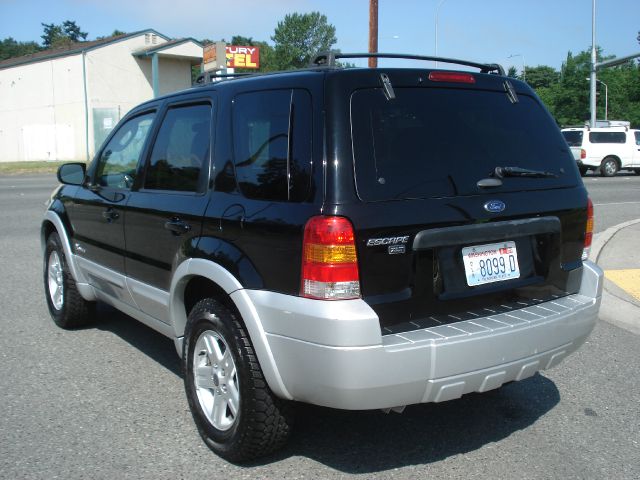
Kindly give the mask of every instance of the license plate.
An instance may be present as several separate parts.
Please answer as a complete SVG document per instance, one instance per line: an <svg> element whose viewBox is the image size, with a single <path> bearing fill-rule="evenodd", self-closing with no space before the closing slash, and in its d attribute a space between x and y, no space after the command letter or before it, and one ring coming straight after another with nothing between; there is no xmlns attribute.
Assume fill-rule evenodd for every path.
<svg viewBox="0 0 640 480"><path fill-rule="evenodd" d="M462 248L463 261L465 269L467 284L473 286L519 278L520 274L518 262L516 244L512 241L467 247Z"/></svg>

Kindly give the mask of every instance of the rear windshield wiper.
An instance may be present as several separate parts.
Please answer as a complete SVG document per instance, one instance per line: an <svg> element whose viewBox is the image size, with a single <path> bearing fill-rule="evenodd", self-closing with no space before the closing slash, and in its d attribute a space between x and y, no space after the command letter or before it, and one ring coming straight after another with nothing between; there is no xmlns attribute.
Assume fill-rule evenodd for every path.
<svg viewBox="0 0 640 480"><path fill-rule="evenodd" d="M520 167L508 166L503 167L497 166L494 171L493 176L497 178L514 177L544 178L556 178L559 176L551 172L528 169L522 168Z"/></svg>

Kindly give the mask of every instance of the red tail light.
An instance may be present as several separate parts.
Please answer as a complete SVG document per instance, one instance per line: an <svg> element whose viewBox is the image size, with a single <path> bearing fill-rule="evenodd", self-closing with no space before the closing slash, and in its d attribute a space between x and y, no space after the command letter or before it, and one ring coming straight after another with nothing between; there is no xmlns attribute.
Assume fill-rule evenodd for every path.
<svg viewBox="0 0 640 480"><path fill-rule="evenodd" d="M587 155L585 149L581 149L580 153L580 157L581 159L585 159Z"/></svg>
<svg viewBox="0 0 640 480"><path fill-rule="evenodd" d="M591 199L588 199L587 212L587 220L585 232L584 249L583 247L582 259L583 261L588 259L590 248L592 243L594 226L594 212L593 205Z"/></svg>
<svg viewBox="0 0 640 480"><path fill-rule="evenodd" d="M359 274L355 244L355 237L351 222L346 217L330 216L317 216L310 219L307 223L304 230L301 287L301 295L310 298L329 300L348 299L359 298L360 294Z"/></svg>
<svg viewBox="0 0 640 480"><path fill-rule="evenodd" d="M475 78L473 74L460 72L445 72L440 71L436 72L430 72L428 77L430 81L445 82L464 83L475 84Z"/></svg>

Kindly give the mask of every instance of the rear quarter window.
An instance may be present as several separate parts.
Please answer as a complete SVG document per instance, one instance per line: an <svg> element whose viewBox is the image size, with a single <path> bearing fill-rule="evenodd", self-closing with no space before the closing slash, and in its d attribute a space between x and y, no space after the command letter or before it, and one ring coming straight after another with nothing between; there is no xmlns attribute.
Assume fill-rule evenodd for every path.
<svg viewBox="0 0 640 480"><path fill-rule="evenodd" d="M233 107L233 136L235 176L240 190L245 197L259 200L300 202L307 198L310 186L312 141L312 119L311 96L306 90L298 89L260 91L240 94L235 97Z"/></svg>
<svg viewBox="0 0 640 480"><path fill-rule="evenodd" d="M583 131L579 131L563 131L562 134L570 147L581 147L583 139Z"/></svg>

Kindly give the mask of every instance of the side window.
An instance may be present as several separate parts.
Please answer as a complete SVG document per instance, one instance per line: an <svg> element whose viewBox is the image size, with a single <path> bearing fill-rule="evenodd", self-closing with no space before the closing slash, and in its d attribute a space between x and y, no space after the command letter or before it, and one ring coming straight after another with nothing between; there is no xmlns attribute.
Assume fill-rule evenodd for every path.
<svg viewBox="0 0 640 480"><path fill-rule="evenodd" d="M201 178L208 165L210 146L211 116L212 107L208 104L197 104L170 108L166 113L154 144L145 175L144 188L148 189L196 192L201 190Z"/></svg>
<svg viewBox="0 0 640 480"><path fill-rule="evenodd" d="M640 146L640 131L635 131L637 132L634 132L635 137L635 141L636 145Z"/></svg>
<svg viewBox="0 0 640 480"><path fill-rule="evenodd" d="M275 201L303 201L309 192L311 168L312 134L312 123L311 98L307 91L298 89L265 91L240 94L234 99L233 114L233 137L235 173L240 190L247 198Z"/></svg>
<svg viewBox="0 0 640 480"><path fill-rule="evenodd" d="M589 139L591 143L619 143L623 144L626 143L626 136L625 132L589 132Z"/></svg>
<svg viewBox="0 0 640 480"><path fill-rule="evenodd" d="M137 166L140 156L151 127L155 113L149 113L132 118L124 123L110 140L100 155L96 172L96 183L101 186L116 188L130 188L135 178Z"/></svg>

